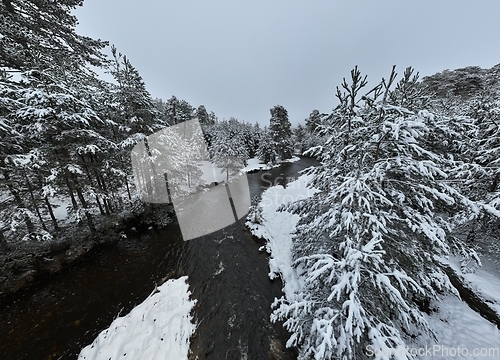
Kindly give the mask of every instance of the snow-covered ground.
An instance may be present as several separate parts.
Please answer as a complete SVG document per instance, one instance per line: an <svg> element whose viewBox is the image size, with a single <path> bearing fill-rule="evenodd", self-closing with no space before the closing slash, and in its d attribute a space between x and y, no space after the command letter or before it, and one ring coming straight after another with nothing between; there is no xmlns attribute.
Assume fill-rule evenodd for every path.
<svg viewBox="0 0 500 360"><path fill-rule="evenodd" d="M178 279L171 279L163 284L142 303L137 306L126 316L115 319L108 328L100 333L93 343L84 348L79 355L79 360L92 360L96 359L109 360L125 359L150 360L179 360L188 359L190 339L196 327L192 322L192 317L190 313L197 300L189 300L190 294L189 287L187 283L187 275Z"/></svg>
<svg viewBox="0 0 500 360"><path fill-rule="evenodd" d="M56 219L61 220L63 220L67 218L68 214L68 208L71 204L69 200L70 199L52 198L51 200L51 204L54 205L53 210L54 216L55 214Z"/></svg>
<svg viewBox="0 0 500 360"><path fill-rule="evenodd" d="M437 340L421 337L416 344L408 344L408 348L403 350L415 354L418 359L448 359L459 360L500 359L500 332L495 325L483 318L465 303L455 296L449 295L442 298L436 305L438 311L426 317L431 327L436 332ZM260 204L261 208L258 218L246 223L255 236L261 237L267 240L266 249L270 254L270 277L281 276L284 284L283 292L287 298L293 299L300 294L301 282L292 266L292 243L291 236L299 219L299 215L294 215L284 211L278 212L277 209L283 204L312 195L315 190L306 188L307 176L303 175L296 181L287 185L285 190L281 185L270 188L263 193ZM462 274L485 299L497 300L500 305L500 277L486 269L479 268L474 274ZM457 264L458 258L449 262L456 270Z"/></svg>
<svg viewBox="0 0 500 360"><path fill-rule="evenodd" d="M415 350L409 350L415 352L420 351L419 359L438 360L475 360L484 359L496 360L500 359L500 331L495 325L483 318L476 312L471 309L467 304L454 295L445 296L438 304L438 313L426 316L428 323L435 332L438 340L423 344L423 340L420 345L410 345Z"/></svg>
<svg viewBox="0 0 500 360"><path fill-rule="evenodd" d="M221 182L225 180L226 180L226 175L224 171L220 168L217 167L210 162L208 161L201 161L200 164L201 165L199 169L204 173L201 177L201 178L206 184L210 184L213 182Z"/></svg>
<svg viewBox="0 0 500 360"><path fill-rule="evenodd" d="M257 223L253 221L247 221L247 225L255 236L266 239L266 249L270 254L269 264L270 270L269 276L272 279L280 275L283 280L283 290L286 296L291 299L300 292L300 286L297 275L292 267L292 241L291 236L300 218L299 216L285 211L279 212L276 210L283 204L288 203L312 196L317 190L305 188L309 177L304 175L293 182L288 183L286 189L280 185L274 186L268 189L263 193L259 204L262 209Z"/></svg>
<svg viewBox="0 0 500 360"><path fill-rule="evenodd" d="M271 168L280 166L280 164L272 166L268 164L264 164L260 162L260 161L257 157L253 157L255 158L252 158L247 161L247 165L243 170L244 172L248 172L262 170L270 170ZM289 162L287 163L295 162L300 160L300 158L296 156L293 156L293 157L282 162L285 163Z"/></svg>
<svg viewBox="0 0 500 360"><path fill-rule="evenodd" d="M459 275L464 279L470 289L476 293L481 298L487 302L489 307L493 310L500 316L500 277L495 265L488 259L481 258L482 266L472 273L462 273L460 267L460 259L457 257L451 257L448 259L441 259L442 262L449 265Z"/></svg>

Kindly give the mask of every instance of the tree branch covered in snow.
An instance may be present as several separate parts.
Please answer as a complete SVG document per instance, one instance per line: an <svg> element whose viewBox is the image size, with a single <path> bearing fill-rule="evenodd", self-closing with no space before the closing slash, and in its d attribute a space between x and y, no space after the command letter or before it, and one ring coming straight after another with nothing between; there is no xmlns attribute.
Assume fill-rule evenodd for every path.
<svg viewBox="0 0 500 360"><path fill-rule="evenodd" d="M340 103L331 114L323 131L330 134L324 145L315 152L323 165L308 171L313 177L309 185L321 191L311 197L288 207L301 216L295 235L295 267L304 284L303 291L295 299L283 298L275 302L274 319L281 319L292 334L288 345L299 346L302 359L363 358L363 348L369 344L378 349L394 349L405 344L409 337L418 335L417 328L431 332L425 321L420 304L423 298L436 298L440 293L454 290L434 256L445 256L460 248L465 254L473 254L472 250L451 234L455 218L469 217L478 212L477 206L449 182L451 172L458 164L439 148L432 146L435 134L445 134L441 141L450 141L443 128L448 120L423 108L427 102L410 68L395 87L396 72L394 68L389 78L360 98L359 92L367 83L356 67L351 73L351 84L345 81L337 93ZM407 359L406 355L394 355L399 359Z"/></svg>

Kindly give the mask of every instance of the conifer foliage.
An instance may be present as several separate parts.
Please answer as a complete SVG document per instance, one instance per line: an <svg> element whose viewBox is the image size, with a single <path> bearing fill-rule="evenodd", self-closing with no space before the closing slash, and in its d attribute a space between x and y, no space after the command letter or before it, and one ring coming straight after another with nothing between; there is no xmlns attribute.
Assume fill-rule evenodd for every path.
<svg viewBox="0 0 500 360"><path fill-rule="evenodd" d="M91 233L98 229L96 218L101 215L108 216L124 210L129 211L137 205L137 198L133 198L130 158L130 149L141 139L166 125L152 100L138 71L131 64L128 58L112 47L113 60L109 61L101 51L107 43L78 35L74 30L78 20L70 13L74 8L82 5L82 1L48 1L8 0L0 3L0 69L0 185L1 203L0 230L1 237L10 241L25 240L51 240L61 227L86 225ZM114 83L104 82L90 69L94 65L109 71L115 79ZM68 203L66 219L55 215L56 203Z"/></svg>
<svg viewBox="0 0 500 360"><path fill-rule="evenodd" d="M269 132L273 142L273 146L275 147L280 160L285 160L291 157L293 153L292 134L291 124L288 118L288 113L286 109L281 105L277 105L270 109L271 116L269 128Z"/></svg>
<svg viewBox="0 0 500 360"><path fill-rule="evenodd" d="M275 303L274 319L282 319L292 335L288 345L300 346L302 359L359 359L364 357L363 347L370 343L375 349L389 350L405 344L407 334L413 334L416 328L429 330L419 306L419 299L436 297L439 292L453 289L435 258L467 247L450 234L454 216L478 212L477 207L448 183L449 172L457 165L453 161L433 149L430 141L442 119L425 108L425 97L419 90L410 68L397 85L395 68L389 77L361 96L368 81L356 67L351 73L350 82L344 80L336 95L340 103L330 115L324 131L330 134L324 145L312 151L323 164L309 172L314 176L310 185L321 191L312 197L294 204L291 208L301 216L295 237L295 262L297 270L304 280L304 291L294 299L283 298Z"/></svg>

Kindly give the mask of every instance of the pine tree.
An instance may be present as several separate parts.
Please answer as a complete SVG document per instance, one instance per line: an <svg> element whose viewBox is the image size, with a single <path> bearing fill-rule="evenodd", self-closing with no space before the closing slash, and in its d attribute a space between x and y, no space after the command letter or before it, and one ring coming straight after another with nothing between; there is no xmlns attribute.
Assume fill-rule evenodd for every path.
<svg viewBox="0 0 500 360"><path fill-rule="evenodd" d="M322 123L322 119L324 115L319 112L317 109L313 110L309 116L305 121L306 126L309 132L312 133L317 132L318 128Z"/></svg>
<svg viewBox="0 0 500 360"><path fill-rule="evenodd" d="M340 102L329 117L329 137L324 146L317 150L318 158L323 164L309 172L314 176L310 185L320 190L317 194L292 206L293 210L301 215L294 241L295 263L304 284L303 295L298 294L295 299L281 299L275 303L274 319L286 319L286 327L292 334L289 344L301 347L300 358L328 359L332 358L355 359L364 357L363 350L368 344L385 352L405 344L407 334L413 334L413 326L431 332L419 307L419 299L436 297L440 291L452 291L450 282L437 262L436 257L449 254L455 249L467 250L467 246L450 234L451 218L462 212L477 211L477 207L447 182L448 172L455 164L428 146L428 138L434 134L438 120L435 115L424 109L409 110L390 101L400 96L400 89L412 86L412 81L406 75L395 90L391 90L396 78L394 68L388 80L384 80L360 99L359 93L368 83L356 67L351 73L351 84L344 79L341 90L337 87L337 96Z"/></svg>
<svg viewBox="0 0 500 360"><path fill-rule="evenodd" d="M45 174L51 173L55 174L60 186L66 188L66 192L71 199L75 214L79 219L81 210L86 219L91 230L96 230L91 215L94 203L89 201L89 197L95 196L89 179L85 179L84 158L89 152L94 154L110 147L112 143L97 131L104 125L102 121L86 100L90 95L83 93L90 90L84 86L74 86L76 82L71 77L80 75L67 73L64 81L57 73L60 69L56 67L56 71L46 70L42 72L26 72L26 86L18 91L19 100L21 107L11 115L19 132L23 133L30 147L36 146L51 165L45 169Z"/></svg>
<svg viewBox="0 0 500 360"><path fill-rule="evenodd" d="M226 172L226 180L228 181L231 175L236 173L246 166L249 156L245 144L245 140L240 131L241 124L235 118L230 118L229 120L220 122L217 125L213 136L210 150L212 155L212 159L215 165L223 169L222 171Z"/></svg>
<svg viewBox="0 0 500 360"><path fill-rule="evenodd" d="M81 64L86 63L100 67L106 59L100 50L107 44L100 40L96 40L76 34L75 29L78 20L70 13L84 2L80 0L65 0L59 1L37 0L3 0L0 4L0 34L2 34L0 41L0 68L7 68L19 71L26 71L32 69L42 70L71 58L73 63Z"/></svg>
<svg viewBox="0 0 500 360"><path fill-rule="evenodd" d="M50 197L65 193L70 194L75 208L83 206L90 228L94 228L91 216L91 206L88 202L89 191L88 184L80 174L79 150L105 140L98 132L100 121L93 109L89 87L97 75L89 69L89 65L102 66L106 61L101 50L107 43L76 34L75 29L78 20L70 13L75 8L82 5L81 1L67 1L53 2L45 1L7 0L0 3L0 34L0 67L4 75L10 72L18 72L22 79L14 81L3 75L1 80L2 117L7 120L15 135L15 147L8 145L1 149L3 184L13 191L14 206L22 213L26 223L25 232L34 238L39 238L42 230L47 230L46 222L50 220L56 230L58 225L53 213ZM77 205L76 195L82 203ZM42 234L41 238L48 238Z"/></svg>
<svg viewBox="0 0 500 360"><path fill-rule="evenodd" d="M307 134L305 128L300 124L298 124L293 130L293 143L295 144L295 148L301 155L306 149Z"/></svg>
<svg viewBox="0 0 500 360"><path fill-rule="evenodd" d="M257 156L259 160L266 164L270 164L273 165L277 163L279 156L275 145L271 135L266 127L265 127L260 137L258 150L257 152Z"/></svg>
<svg viewBox="0 0 500 360"><path fill-rule="evenodd" d="M212 124L212 122L206 109L204 105L200 105L196 110L196 116L201 124Z"/></svg>
<svg viewBox="0 0 500 360"><path fill-rule="evenodd" d="M276 151L281 161L286 159L291 158L293 152L292 135L291 124L288 118L288 114L285 108L280 105L278 105L270 109L271 116L269 130L274 143L276 147Z"/></svg>
<svg viewBox="0 0 500 360"><path fill-rule="evenodd" d="M120 107L120 112L117 117L123 119L119 125L121 129L130 134L139 134L148 135L164 127L160 121L160 116L142 78L136 68L133 66L128 58L117 52L116 48L112 46L113 61L109 71L113 76L117 84L115 92L116 101Z"/></svg>
<svg viewBox="0 0 500 360"><path fill-rule="evenodd" d="M170 125L178 124L182 122L191 120L195 115L195 110L187 101L178 99L173 95L168 101L167 99L166 108L166 115L169 126Z"/></svg>

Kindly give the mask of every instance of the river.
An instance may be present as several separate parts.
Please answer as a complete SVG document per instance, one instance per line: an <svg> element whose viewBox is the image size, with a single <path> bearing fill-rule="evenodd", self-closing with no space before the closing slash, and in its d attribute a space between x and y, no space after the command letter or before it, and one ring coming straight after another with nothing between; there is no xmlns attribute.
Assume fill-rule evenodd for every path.
<svg viewBox="0 0 500 360"><path fill-rule="evenodd" d="M287 335L280 324L272 324L269 320L273 298L281 296L281 281L268 279L268 255L258 250L263 243L251 235L244 225L244 219L231 226L199 239L183 242L178 224L174 222L162 229L154 230L120 241L116 246L100 250L87 259L72 266L27 291L20 292L18 296L3 303L0 309L0 360L76 359L81 349L88 344L118 316L123 316L147 297L157 285L168 279L188 275L192 296L198 301L194 312L198 327L191 341L192 359L235 360L296 359L295 350L285 348ZM275 169L248 174L251 197L258 195L278 177L296 177L300 170L318 164L314 159L303 158L299 161L285 164Z"/></svg>

